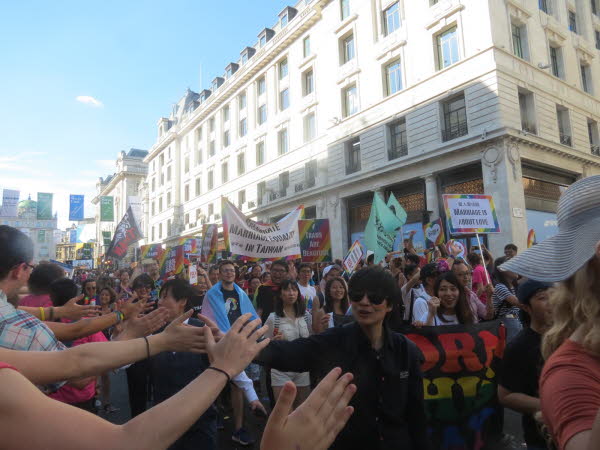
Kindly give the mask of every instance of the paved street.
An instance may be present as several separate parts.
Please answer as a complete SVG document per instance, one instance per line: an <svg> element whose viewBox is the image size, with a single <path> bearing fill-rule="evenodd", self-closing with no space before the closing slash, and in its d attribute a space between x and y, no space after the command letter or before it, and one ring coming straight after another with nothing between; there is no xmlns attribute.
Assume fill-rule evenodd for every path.
<svg viewBox="0 0 600 450"><path fill-rule="evenodd" d="M113 405L120 409L118 412L104 417L112 422L121 424L129 420L130 414L127 398L128 397L125 371L122 371L112 375L112 389L111 396ZM491 443L485 450L509 450L522 449L526 448L522 440L522 436L520 428L520 419L519 415L507 409L505 415L505 432L510 435L510 443ZM259 448L258 444L254 446L246 447L242 447L232 442L230 438L232 431L232 419L226 419L224 424L226 429L219 431L219 450L231 450ZM252 414L247 414L249 429L258 442L266 421L262 419L255 418Z"/></svg>

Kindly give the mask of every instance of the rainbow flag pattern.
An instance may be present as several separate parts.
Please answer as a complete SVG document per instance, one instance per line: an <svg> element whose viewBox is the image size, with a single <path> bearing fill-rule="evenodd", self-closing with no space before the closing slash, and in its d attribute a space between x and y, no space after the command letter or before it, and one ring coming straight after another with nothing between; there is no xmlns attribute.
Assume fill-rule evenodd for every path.
<svg viewBox="0 0 600 450"><path fill-rule="evenodd" d="M147 245L142 245L140 248L140 252L141 260L148 259L154 259L160 261L164 251L162 244L151 244Z"/></svg>
<svg viewBox="0 0 600 450"><path fill-rule="evenodd" d="M312 219L308 220L298 220L298 227L302 262L327 262L332 261L330 228L329 219Z"/></svg>
<svg viewBox="0 0 600 450"><path fill-rule="evenodd" d="M528 234L527 243L527 248L531 248L532 246L537 244L535 231L532 229L530 229Z"/></svg>
<svg viewBox="0 0 600 450"><path fill-rule="evenodd" d="M184 257L184 248L181 244L165 251L162 256L159 265L160 275L162 279L165 279L180 273L183 271L185 262Z"/></svg>

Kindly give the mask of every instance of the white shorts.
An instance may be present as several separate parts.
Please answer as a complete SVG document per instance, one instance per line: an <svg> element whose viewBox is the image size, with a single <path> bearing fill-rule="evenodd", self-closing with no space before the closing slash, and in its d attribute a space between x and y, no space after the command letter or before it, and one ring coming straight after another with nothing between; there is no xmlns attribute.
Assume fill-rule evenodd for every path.
<svg viewBox="0 0 600 450"><path fill-rule="evenodd" d="M283 387L287 381L292 381L298 387L306 387L310 386L310 379L309 372L304 372L300 373L294 372L282 372L275 369L271 369L271 385L274 387Z"/></svg>

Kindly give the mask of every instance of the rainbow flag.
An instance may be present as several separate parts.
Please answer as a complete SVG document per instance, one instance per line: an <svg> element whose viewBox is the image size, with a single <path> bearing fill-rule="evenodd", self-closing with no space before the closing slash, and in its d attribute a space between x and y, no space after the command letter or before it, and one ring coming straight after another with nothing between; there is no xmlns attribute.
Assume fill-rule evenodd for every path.
<svg viewBox="0 0 600 450"><path fill-rule="evenodd" d="M303 262L324 262L332 261L330 228L329 219L313 219L309 220L298 220L298 226L301 254L301 258Z"/></svg>
<svg viewBox="0 0 600 450"><path fill-rule="evenodd" d="M163 254L161 258L159 267L160 271L160 275L162 279L165 279L180 273L183 271L185 259L184 258L184 248L181 244L172 248L166 250Z"/></svg>
<svg viewBox="0 0 600 450"><path fill-rule="evenodd" d="M527 248L531 248L532 246L537 244L535 231L532 229L530 229L528 234L527 243Z"/></svg>
<svg viewBox="0 0 600 450"><path fill-rule="evenodd" d="M164 252L162 244L151 244L147 245L142 245L140 248L140 254L141 260L148 259L154 259L160 261Z"/></svg>

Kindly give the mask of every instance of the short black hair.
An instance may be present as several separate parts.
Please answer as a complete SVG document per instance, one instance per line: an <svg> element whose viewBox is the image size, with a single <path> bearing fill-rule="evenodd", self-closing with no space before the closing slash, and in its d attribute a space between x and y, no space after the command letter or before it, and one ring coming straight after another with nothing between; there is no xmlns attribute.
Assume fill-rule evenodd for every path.
<svg viewBox="0 0 600 450"><path fill-rule="evenodd" d="M52 302L53 306L57 307L62 306L66 303L73 298L77 296L78 291L76 283L72 280L68 278L62 278L54 281L50 284L49 289L49 295Z"/></svg>
<svg viewBox="0 0 600 450"><path fill-rule="evenodd" d="M36 295L40 295L49 294L49 289L52 282L65 276L65 272L59 265L48 262L40 262L33 270L28 281L28 287L31 294Z"/></svg>
<svg viewBox="0 0 600 450"><path fill-rule="evenodd" d="M280 259L272 262L271 266L271 270L274 266L278 265L284 268L286 273L287 272L289 271L287 263L285 260Z"/></svg>
<svg viewBox="0 0 600 450"><path fill-rule="evenodd" d="M135 291L137 289L141 287L148 287L151 289L155 288L154 287L154 281L148 274L144 273L139 275L135 278L131 284L131 289Z"/></svg>
<svg viewBox="0 0 600 450"><path fill-rule="evenodd" d="M367 264L374 263L374 253L373 253L369 255L366 260Z"/></svg>
<svg viewBox="0 0 600 450"><path fill-rule="evenodd" d="M24 263L28 263L33 259L34 251L33 244L30 238L18 229L4 225L0 227L0 280L6 279L10 271L18 265Z"/></svg>
<svg viewBox="0 0 600 450"><path fill-rule="evenodd" d="M417 266L419 266L421 261L419 256L415 254L411 253L406 253L405 255L405 259L409 261L411 263Z"/></svg>
<svg viewBox="0 0 600 450"><path fill-rule="evenodd" d="M312 265L308 263L301 263L298 267L298 272L305 268L309 268L312 272Z"/></svg>
<svg viewBox="0 0 600 450"><path fill-rule="evenodd" d="M283 301L281 296L284 289L292 288L298 292L298 296L297 300L294 305L294 311L296 318L304 316L306 311L306 304L304 299L300 291L298 284L293 280L286 279L282 281L280 287L275 296L274 300L274 311L277 316L281 317L285 317L283 305Z"/></svg>
<svg viewBox="0 0 600 450"><path fill-rule="evenodd" d="M82 291L85 292L85 287L86 289L87 284L94 282L94 284L97 280L94 278L87 278L86 280L82 282Z"/></svg>
<svg viewBox="0 0 600 450"><path fill-rule="evenodd" d="M480 264L482 264L482 259L481 255L474 252L472 252L467 255L467 259L469 263L472 267L474 267Z"/></svg>
<svg viewBox="0 0 600 450"><path fill-rule="evenodd" d="M190 302L194 294L194 290L192 286L186 281L181 279L172 279L164 283L160 290L160 298L164 295L170 294L177 302L185 300L186 304L185 311L189 310L191 307Z"/></svg>
<svg viewBox="0 0 600 450"><path fill-rule="evenodd" d="M237 267L233 261L229 260L223 260L219 262L218 267L219 272L220 272L222 267L226 265L233 265L236 270L236 274L237 272Z"/></svg>
<svg viewBox="0 0 600 450"><path fill-rule="evenodd" d="M509 243L504 248L504 250L512 250L516 252L518 252L518 248L515 244Z"/></svg>
<svg viewBox="0 0 600 450"><path fill-rule="evenodd" d="M421 281L425 281L428 278L432 277L436 277L440 274L439 273L438 267L436 263L427 263L421 270L421 272L420 277Z"/></svg>
<svg viewBox="0 0 600 450"><path fill-rule="evenodd" d="M351 277L348 286L349 293L355 293L350 297L355 297L359 294L369 293L380 298L386 299L388 306L392 306L398 302L401 296L398 284L391 273L379 266L372 266L363 268L358 271Z"/></svg>
<svg viewBox="0 0 600 450"><path fill-rule="evenodd" d="M405 266L404 271L404 276L408 279L419 266L414 264L409 264Z"/></svg>

